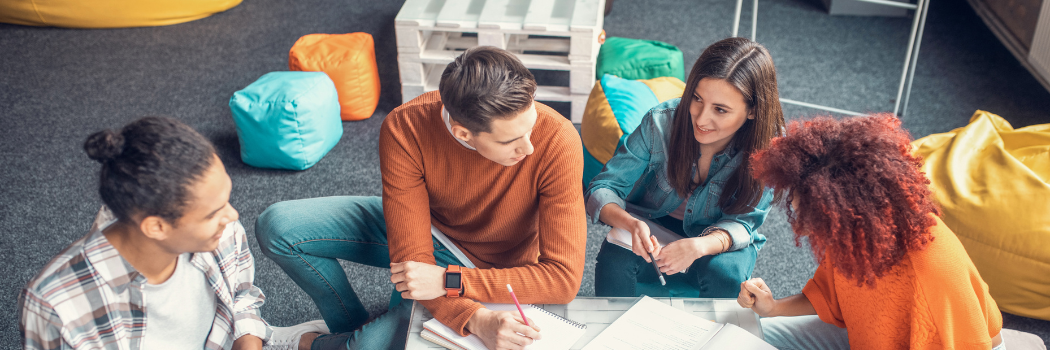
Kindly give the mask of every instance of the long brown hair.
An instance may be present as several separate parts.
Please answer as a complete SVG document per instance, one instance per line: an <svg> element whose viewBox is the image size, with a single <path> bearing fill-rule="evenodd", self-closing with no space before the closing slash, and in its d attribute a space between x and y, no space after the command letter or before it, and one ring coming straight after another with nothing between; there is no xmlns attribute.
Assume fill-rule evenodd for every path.
<svg viewBox="0 0 1050 350"><path fill-rule="evenodd" d="M767 147L773 137L782 135L785 123L779 99L774 63L767 49L761 45L748 39L735 37L721 40L709 46L696 61L687 79L685 91L676 110L671 130L667 168L669 183L684 198L698 186L692 179L692 165L700 158L700 145L694 137L691 114L689 110L690 101L699 82L705 77L723 80L736 87L743 96L749 112L754 114L754 119L748 119L734 135L729 147L737 147L744 160L724 185L718 204L725 213L738 214L752 211L761 199L764 188L763 184L751 176L750 155Z"/></svg>

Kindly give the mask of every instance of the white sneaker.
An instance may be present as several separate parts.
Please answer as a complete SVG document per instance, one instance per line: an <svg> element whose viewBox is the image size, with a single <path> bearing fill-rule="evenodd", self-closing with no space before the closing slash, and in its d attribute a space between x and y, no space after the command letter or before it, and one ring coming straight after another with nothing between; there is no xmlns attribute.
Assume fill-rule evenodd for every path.
<svg viewBox="0 0 1050 350"><path fill-rule="evenodd" d="M288 327L273 327L273 332L270 338L263 346L263 350L297 350L301 336L307 333L315 333L326 334L331 333L324 320L315 320Z"/></svg>

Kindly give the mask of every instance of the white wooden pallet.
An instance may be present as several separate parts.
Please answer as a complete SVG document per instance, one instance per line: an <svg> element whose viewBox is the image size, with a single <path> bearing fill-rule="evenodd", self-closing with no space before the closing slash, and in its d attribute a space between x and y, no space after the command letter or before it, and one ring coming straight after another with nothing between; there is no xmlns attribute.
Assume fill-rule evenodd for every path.
<svg viewBox="0 0 1050 350"><path fill-rule="evenodd" d="M594 83L596 60L600 44L598 40L602 30L605 0L406 0L395 20L395 26L403 101L407 101L429 91L437 90L440 76L446 65L468 48L481 45L496 46L515 53L528 69L569 71L569 86L539 86L536 99L542 101L572 102L571 121L580 123L587 98Z"/></svg>

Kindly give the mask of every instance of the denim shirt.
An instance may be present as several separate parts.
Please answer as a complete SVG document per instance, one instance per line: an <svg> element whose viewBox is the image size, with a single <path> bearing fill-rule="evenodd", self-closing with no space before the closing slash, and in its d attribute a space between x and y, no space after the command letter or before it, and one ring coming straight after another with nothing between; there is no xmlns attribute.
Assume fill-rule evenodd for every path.
<svg viewBox="0 0 1050 350"><path fill-rule="evenodd" d="M598 222L601 208L610 203L615 203L626 210L651 219L667 216L682 204L683 200L672 187L667 176L668 148L674 115L680 99L672 99L653 107L643 118L636 130L628 136L602 170L590 183L585 194L587 211L593 222ZM753 243L758 250L766 241L765 235L754 232L763 222L770 208L773 196L773 190L766 187L759 202L751 212L740 214L724 214L718 203L725 182L742 163L745 154L731 146L713 156L706 182L695 189L689 198L683 220L683 230L690 237L698 236L709 227L721 228L728 232L733 242L730 251L742 249ZM694 162L692 173L696 175L697 167Z"/></svg>

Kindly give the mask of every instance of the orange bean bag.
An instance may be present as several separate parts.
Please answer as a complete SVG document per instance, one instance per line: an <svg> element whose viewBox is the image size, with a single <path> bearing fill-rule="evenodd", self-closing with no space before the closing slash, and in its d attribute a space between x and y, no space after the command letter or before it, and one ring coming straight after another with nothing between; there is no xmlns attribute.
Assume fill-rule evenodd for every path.
<svg viewBox="0 0 1050 350"><path fill-rule="evenodd" d="M242 0L64 0L0 0L0 22L13 24L35 26L50 26L76 28L113 28L158 26L171 25L200 19L216 13L225 11L240 4Z"/></svg>
<svg viewBox="0 0 1050 350"><path fill-rule="evenodd" d="M375 110L380 96L380 81L375 59L374 42L371 34L359 32L346 34L309 34L298 39L291 49L289 55L289 69L293 71L320 71L326 73L335 84L341 109L341 119L345 121L363 120L369 118Z"/></svg>

